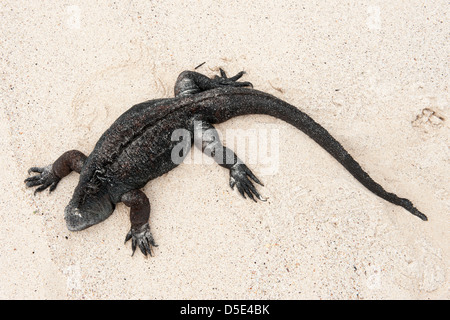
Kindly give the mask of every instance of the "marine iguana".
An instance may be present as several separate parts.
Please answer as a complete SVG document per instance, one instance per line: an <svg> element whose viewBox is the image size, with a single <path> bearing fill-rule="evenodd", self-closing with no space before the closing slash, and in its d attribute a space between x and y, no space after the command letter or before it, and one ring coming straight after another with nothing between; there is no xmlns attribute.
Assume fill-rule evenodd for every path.
<svg viewBox="0 0 450 320"><path fill-rule="evenodd" d="M194 144L223 167L229 169L231 189L235 186L243 197L247 196L253 200L265 200L252 183L263 184L237 155L222 144L213 125L241 115L256 114L269 115L287 122L305 133L329 153L361 183L374 194L394 204L402 207L423 220L427 220L426 216L413 206L411 201L386 191L368 175L339 142L309 116L295 107L271 95L254 89L251 83L237 81L245 73L242 71L230 78L221 68L220 75L213 78L191 71L184 71L179 75L174 88L175 97L148 101L135 105L120 116L100 138L91 154L87 156L78 150L64 152L54 163L44 167L31 167L28 172L38 173L25 180L26 186L31 187L38 186L34 193L43 191L48 187L51 193L57 186L60 180L73 171L78 172L80 176L72 198L64 210L64 216L68 229L72 231L79 231L101 222L111 215L117 203L122 202L130 208L131 227L124 241L132 240L132 255L138 246L144 255L152 254L152 247L156 247L149 225L150 207L149 199L141 190L149 181L174 169L180 163L171 160L172 149L180 141L173 141L171 135L174 130L183 128L192 133L189 148Z"/></svg>

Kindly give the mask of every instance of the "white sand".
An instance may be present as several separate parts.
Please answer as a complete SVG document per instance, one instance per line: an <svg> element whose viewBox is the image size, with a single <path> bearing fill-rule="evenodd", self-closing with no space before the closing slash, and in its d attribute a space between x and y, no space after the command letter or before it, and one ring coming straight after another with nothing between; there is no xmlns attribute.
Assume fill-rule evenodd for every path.
<svg viewBox="0 0 450 320"><path fill-rule="evenodd" d="M447 1L373 1L368 4L348 4L338 0L302 4L292 0L273 4L221 1L184 1L182 5L166 1L93 2L2 1L0 10L1 34L0 165L0 298L67 299L210 299L372 299L449 299L449 142L449 7ZM264 116L246 116L221 124L218 129L276 129L279 133L277 172L266 172L263 164L249 165L266 185L258 188L270 201L254 204L228 188L228 172L216 165L184 164L144 188L152 204L151 225L158 247L153 258L145 259L138 251L132 258L130 244L122 244L129 229L128 209L122 203L108 220L83 232L68 232L62 215L79 177L74 173L62 181L53 195L44 192L36 196L23 183L28 167L49 164L65 151L76 148L88 154L103 131L132 104L153 98L172 96L174 80L183 69L191 69L203 62L207 63L197 71L213 76L221 66L231 74L244 69L255 88L269 92L303 109L329 130L380 184L415 203L430 219L425 223L402 209L377 198L358 183L340 165L310 139L283 122Z"/></svg>

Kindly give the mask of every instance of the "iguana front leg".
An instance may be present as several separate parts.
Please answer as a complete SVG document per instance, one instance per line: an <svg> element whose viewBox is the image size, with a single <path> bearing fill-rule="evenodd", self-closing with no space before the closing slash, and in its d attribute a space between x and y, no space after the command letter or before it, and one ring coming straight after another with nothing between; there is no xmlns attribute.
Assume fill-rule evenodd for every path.
<svg viewBox="0 0 450 320"><path fill-rule="evenodd" d="M130 207L130 215L131 227L125 239L125 243L131 239L132 241L132 256L138 246L142 252L146 257L148 252L152 257L151 247L157 247L150 231L149 221L150 211L150 204L146 195L141 190L133 190L122 195L121 200L126 206Z"/></svg>
<svg viewBox="0 0 450 320"><path fill-rule="evenodd" d="M28 171L28 173L34 172L38 174L25 179L26 186L29 187L39 186L34 193L40 192L49 187L50 192L55 190L60 180L73 171L80 173L85 161L87 157L81 152L77 150L72 150L64 153L52 164L45 167L31 167Z"/></svg>
<svg viewBox="0 0 450 320"><path fill-rule="evenodd" d="M222 145L217 132L214 126L204 121L196 121L194 123L194 144L199 148L207 155L211 157L221 166L230 170L230 186L233 190L235 185L240 193L245 199L245 194L251 199L256 202L255 197L262 201L266 201L266 199L261 196L254 186L251 180L261 185L263 185L260 181L242 161L237 156L233 151Z"/></svg>

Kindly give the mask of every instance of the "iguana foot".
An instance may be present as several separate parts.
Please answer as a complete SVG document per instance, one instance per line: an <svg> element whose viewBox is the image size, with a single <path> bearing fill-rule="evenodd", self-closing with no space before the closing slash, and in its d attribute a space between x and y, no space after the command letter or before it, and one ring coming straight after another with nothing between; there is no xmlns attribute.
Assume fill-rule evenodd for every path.
<svg viewBox="0 0 450 320"><path fill-rule="evenodd" d="M230 168L230 185L233 190L235 185L236 186L241 195L245 198L245 193L251 199L256 202L254 195L261 201L265 201L268 199L263 198L258 192L251 181L250 181L249 177L254 181L259 184L263 186L263 185L260 181L251 171L244 163L237 163Z"/></svg>
<svg viewBox="0 0 450 320"><path fill-rule="evenodd" d="M126 237L125 243L131 239L132 241L132 257L138 245L143 254L147 257L147 252L151 257L152 255L151 247L157 247L157 246L150 231L150 228L148 222L140 227L135 229L131 228Z"/></svg>
<svg viewBox="0 0 450 320"><path fill-rule="evenodd" d="M252 83L248 82L237 82L237 80L241 78L245 73L245 71L240 72L234 76L229 78L223 69L219 68L220 72L220 76L216 75L214 78L215 81L221 85L227 86L240 87L253 87Z"/></svg>
<svg viewBox="0 0 450 320"><path fill-rule="evenodd" d="M49 165L45 167L33 167L28 170L28 173L35 172L39 174L30 177L24 180L27 187L39 186L34 193L35 194L44 190L49 187L50 187L49 191L51 192L55 190L58 184L61 179L54 174L53 169L53 165Z"/></svg>

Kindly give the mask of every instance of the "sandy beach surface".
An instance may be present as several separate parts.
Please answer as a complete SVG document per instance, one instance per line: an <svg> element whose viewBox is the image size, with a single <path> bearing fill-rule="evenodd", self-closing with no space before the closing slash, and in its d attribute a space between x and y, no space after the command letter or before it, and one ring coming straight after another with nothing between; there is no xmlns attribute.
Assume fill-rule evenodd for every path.
<svg viewBox="0 0 450 320"><path fill-rule="evenodd" d="M307 2L215 1L3 1L0 5L1 36L0 41L0 187L0 299L449 299L449 214L450 210L449 93L449 1L311 1ZM247 137L237 152L265 185L257 188L269 201L256 203L244 199L228 186L229 172L208 160L195 161L195 151L181 166L149 183L143 190L152 203L151 228L158 246L150 259L138 252L131 258L131 243L123 243L130 226L128 208L121 203L106 221L80 232L68 232L62 215L79 177L75 172L66 177L50 195L47 190L36 195L23 184L29 167L49 165L66 150L77 149L89 155L101 134L131 105L150 99L173 96L173 86L180 71L193 69L204 62L197 71L213 77L221 67L231 75L245 69L243 80L304 110L338 139L370 175L388 190L409 199L430 218L427 223L370 193L328 154L304 134L280 120L262 115L239 117L217 126L226 144L234 143L236 133Z"/></svg>

